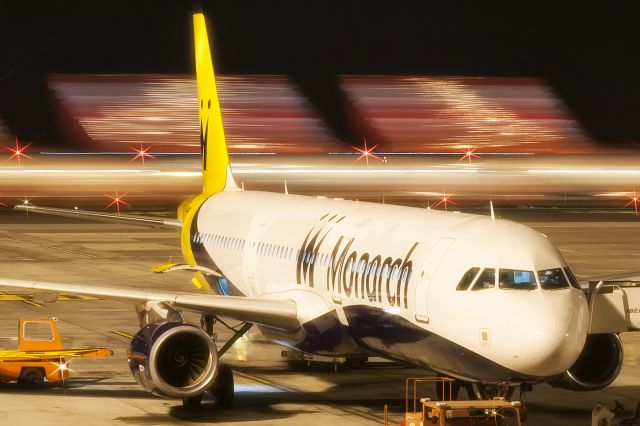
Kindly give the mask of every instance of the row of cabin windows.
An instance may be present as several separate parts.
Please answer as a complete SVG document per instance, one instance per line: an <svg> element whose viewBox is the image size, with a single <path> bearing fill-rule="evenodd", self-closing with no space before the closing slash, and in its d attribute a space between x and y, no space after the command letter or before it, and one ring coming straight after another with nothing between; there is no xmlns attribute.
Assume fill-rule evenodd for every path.
<svg viewBox="0 0 640 426"><path fill-rule="evenodd" d="M244 249L246 240L238 238L222 236L217 234L199 233L194 238L195 242L236 251L240 251ZM293 248L264 242L259 242L256 247L256 253L260 255L279 258L291 261L295 260L299 256L300 250L294 250ZM320 267L329 267L330 255L326 253L316 254L313 251L309 250L304 253L303 260L304 263L315 264ZM364 273L370 274L372 263L362 262L352 262L351 267L351 272ZM382 268L379 264L374 273L375 278L379 278L381 274L384 279L388 278L389 274L389 268ZM400 268L396 267L393 268L391 280L397 280Z"/></svg>
<svg viewBox="0 0 640 426"><path fill-rule="evenodd" d="M241 238L231 237L217 234L199 233L194 236L194 242L203 244L209 246L219 247L236 251L241 251L245 249L246 240ZM293 248L260 242L256 248L256 253L261 255L281 258L287 260L294 260L294 254L297 258L299 251L295 252Z"/></svg>
<svg viewBox="0 0 640 426"><path fill-rule="evenodd" d="M299 253L299 250L296 251L292 248L281 245L277 245L264 242L259 242L256 247L256 253L260 255L274 257L292 261L296 259Z"/></svg>
<svg viewBox="0 0 640 426"><path fill-rule="evenodd" d="M224 236L216 234L202 233L198 233L194 238L194 242L224 248L231 250L240 251L244 249L246 241L245 239ZM300 251L286 246L261 242L256 245L256 253L260 255L280 258L286 260L293 261L298 258ZM326 253L316 254L312 251L308 249L305 253L302 259L304 263L315 264L320 267L329 267L330 255ZM372 263L368 262L352 262L351 267L352 272L371 274ZM387 279L390 273L389 268L382 268L379 263L373 274L374 278L378 278L382 275L382 279ZM391 272L391 279L397 281L400 269L396 265ZM405 270L402 277L403 281L406 277L407 271Z"/></svg>
<svg viewBox="0 0 640 426"><path fill-rule="evenodd" d="M224 236L216 234L203 233L199 233L195 235L194 240L195 243L199 243L210 246L219 247L231 250L238 251L243 250L247 240L239 238Z"/></svg>

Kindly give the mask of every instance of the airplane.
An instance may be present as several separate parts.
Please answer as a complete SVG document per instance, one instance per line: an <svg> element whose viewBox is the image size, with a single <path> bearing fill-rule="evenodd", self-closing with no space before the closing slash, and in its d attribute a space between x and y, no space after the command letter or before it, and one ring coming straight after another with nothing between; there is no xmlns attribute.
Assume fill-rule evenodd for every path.
<svg viewBox="0 0 640 426"><path fill-rule="evenodd" d="M539 382L574 390L598 390L610 384L620 372L623 353L619 330L592 333L593 307L560 252L545 235L518 223L486 216L299 195L244 190L237 184L229 161L204 14L196 12L193 16L203 184L202 192L181 202L175 220L40 207L24 204L15 208L31 212L163 226L179 230L185 263L157 266L156 272L193 271L195 285L205 290L201 295L0 278L0 286L28 289L55 301L57 292L73 293L134 302L142 329L133 337L127 357L132 374L140 385L151 392L181 399L188 405L198 405L205 391L213 392L217 405L230 406L233 401L233 373L219 361L228 348L254 325L271 341L308 354L351 357L378 356L432 370L466 385L476 384L480 397L487 398ZM218 317L230 317L245 323L227 344L218 349L212 327ZM184 310L202 314L201 325L185 323L181 314Z"/></svg>

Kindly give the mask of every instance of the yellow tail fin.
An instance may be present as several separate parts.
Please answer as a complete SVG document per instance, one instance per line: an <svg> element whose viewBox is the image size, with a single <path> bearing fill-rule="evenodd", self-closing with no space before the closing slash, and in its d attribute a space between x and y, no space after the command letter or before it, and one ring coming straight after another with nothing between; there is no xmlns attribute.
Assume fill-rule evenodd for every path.
<svg viewBox="0 0 640 426"><path fill-rule="evenodd" d="M200 129L200 139L202 155L203 193L209 195L214 194L228 188L237 188L230 171L228 155L213 66L212 58L204 16L201 12L193 15L195 47L195 57Z"/></svg>

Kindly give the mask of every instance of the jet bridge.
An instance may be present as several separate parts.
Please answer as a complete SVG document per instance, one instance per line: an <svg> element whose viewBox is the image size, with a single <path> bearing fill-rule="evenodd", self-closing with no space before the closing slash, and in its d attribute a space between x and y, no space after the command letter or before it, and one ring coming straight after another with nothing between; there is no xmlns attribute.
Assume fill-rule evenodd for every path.
<svg viewBox="0 0 640 426"><path fill-rule="evenodd" d="M617 333L629 331L640 331L640 275L631 279L612 279L596 281L589 281L589 287L584 289L588 298L590 310L590 334L607 333Z"/></svg>

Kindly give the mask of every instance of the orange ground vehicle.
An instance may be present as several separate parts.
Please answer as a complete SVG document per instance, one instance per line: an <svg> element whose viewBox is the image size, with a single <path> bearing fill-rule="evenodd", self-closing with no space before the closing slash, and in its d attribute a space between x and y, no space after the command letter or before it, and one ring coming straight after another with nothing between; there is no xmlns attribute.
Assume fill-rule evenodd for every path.
<svg viewBox="0 0 640 426"><path fill-rule="evenodd" d="M460 425L489 426L521 426L520 403L516 401L510 402L502 398L495 398L491 400L452 400L452 387L454 380L447 378L409 378L406 382L406 397L405 412L401 421L401 426L425 426L429 425L450 426ZM439 401L433 401L428 398L417 398L417 384L425 382L435 382L441 389L443 400ZM387 415L387 407L385 404L385 426L388 426ZM413 392L409 393L412 386Z"/></svg>
<svg viewBox="0 0 640 426"><path fill-rule="evenodd" d="M57 319L28 319L19 321L19 350L0 350L0 381L16 381L23 386L36 387L41 386L45 380L52 381L59 381L67 379L69 375L68 365L71 358L106 357L113 355L113 350L102 348L64 349L56 323Z"/></svg>

